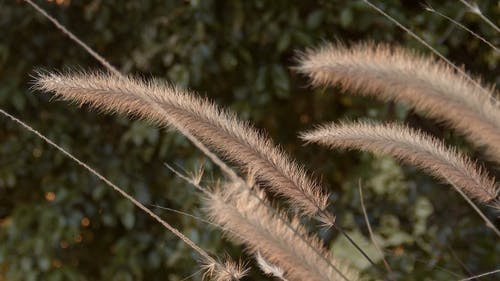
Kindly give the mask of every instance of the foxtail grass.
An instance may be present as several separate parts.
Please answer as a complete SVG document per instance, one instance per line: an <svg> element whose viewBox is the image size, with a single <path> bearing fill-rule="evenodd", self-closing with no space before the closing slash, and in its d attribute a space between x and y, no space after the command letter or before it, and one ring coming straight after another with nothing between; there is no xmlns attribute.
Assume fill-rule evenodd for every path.
<svg viewBox="0 0 500 281"><path fill-rule="evenodd" d="M298 165L268 139L248 124L237 119L235 115L192 93L162 82L153 80L145 81L128 77L124 77L101 73L81 73L67 74L45 73L41 72L36 78L35 88L43 91L50 92L61 99L72 101L81 105L86 104L104 111L124 113L154 122L161 125L171 125L176 128L182 128L193 135L202 142L216 150L255 176L258 181L262 182L276 193L288 199L292 206L306 215L312 216L317 215L325 210L327 206L328 196L314 180Z"/></svg>
<svg viewBox="0 0 500 281"><path fill-rule="evenodd" d="M438 120L445 122L467 137L470 142L480 147L485 147L487 155L496 161L500 161L500 110L498 104L491 99L496 95L495 90L480 86L480 80L471 81L463 76L458 74L446 64L419 55L411 51L384 45L376 45L368 43L354 46L348 48L339 44L331 44L315 50L307 51L300 59L299 71L307 75L314 86L331 86L338 85L344 90L357 94L371 96L387 101L394 101L401 102Z"/></svg>
<svg viewBox="0 0 500 281"><path fill-rule="evenodd" d="M326 280L358 280L358 273L346 264L336 259L322 246L321 242L316 236L307 233L306 229L302 226L297 218L293 218L289 222L297 232L291 231L283 221L289 219L281 212L271 214L267 208L263 207L260 201L266 199L261 191L260 200L251 195L249 189L241 187L238 183L224 183L205 198L205 209L212 220L230 231L225 232L236 241L244 243L250 253L255 254L260 253L265 260L283 270L283 276L290 281L307 280L319 281ZM306 239L301 239L297 236L296 232ZM239 235L232 235L235 231ZM316 253L321 252L321 257ZM314 245L313 249L308 245ZM276 216L282 217L278 220ZM331 263L335 264L332 268Z"/></svg>
<svg viewBox="0 0 500 281"><path fill-rule="evenodd" d="M301 135L302 139L310 142L314 142L334 148L355 149L364 150L379 154L389 154L404 162L414 165L447 182L460 194L496 235L500 237L500 231L482 211L475 204L469 197L500 210L500 201L498 197L499 190L498 185L486 172L457 150L446 148L444 144L433 138L420 132L401 125L394 124L378 125L360 122L358 123L344 123L327 125Z"/></svg>
<svg viewBox="0 0 500 281"><path fill-rule="evenodd" d="M384 155L388 154L406 163L419 167L438 178L457 186L470 197L486 204L498 199L499 188L494 179L487 174L482 168L457 150L446 147L442 142L426 134L403 125L393 124L387 124L383 125L365 122L355 122L353 123L334 123L318 127L317 129L304 133L300 136L304 141L317 143L331 148L350 149L356 149Z"/></svg>

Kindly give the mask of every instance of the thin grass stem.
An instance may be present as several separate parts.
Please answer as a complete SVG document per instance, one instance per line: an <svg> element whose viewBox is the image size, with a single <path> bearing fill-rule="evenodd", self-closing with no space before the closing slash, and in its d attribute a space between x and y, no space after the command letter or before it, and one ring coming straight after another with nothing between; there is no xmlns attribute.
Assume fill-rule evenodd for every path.
<svg viewBox="0 0 500 281"><path fill-rule="evenodd" d="M41 14L47 19L53 23L55 27L56 27L73 41L81 47L88 53L104 66L111 72L116 75L120 77L121 73L105 59L96 52L90 47L82 41L58 21L53 17L49 15L46 11L30 0L23 0L31 6L38 12Z"/></svg>
<svg viewBox="0 0 500 281"><path fill-rule="evenodd" d="M499 49L494 45L486 39L466 26L462 24L454 19L436 10L429 5L428 5L424 8L428 11L444 18L457 26L461 28L480 40L494 50L495 52L500 53L500 49Z"/></svg>
<svg viewBox="0 0 500 281"><path fill-rule="evenodd" d="M107 185L113 189L155 220L179 238L199 254L205 262L216 267L216 271L227 271L228 273L232 273L222 264L217 261L195 243L174 227L161 218L156 214L129 194L102 175L94 169L60 146L35 129L24 122L3 110L0 108L0 114L1 114L9 118L16 123L37 136L48 144L56 149L85 169L89 172L97 177Z"/></svg>
<svg viewBox="0 0 500 281"><path fill-rule="evenodd" d="M490 275L495 274L500 272L500 269L496 269L496 270L491 271L480 274L466 278L458 280L461 281L466 281L473 280L478 278L483 277Z"/></svg>
<svg viewBox="0 0 500 281"><path fill-rule="evenodd" d="M364 201L361 184L361 179L358 184L359 193L361 204L362 209L365 221L366 224L369 232L370 238L377 251L378 251L382 258L384 265L386 269L390 276L392 273L392 269L386 259L384 254L382 250L378 244L375 238L368 216L365 206Z"/></svg>
<svg viewBox="0 0 500 281"><path fill-rule="evenodd" d="M476 14L484 21L493 28L496 32L500 33L500 28L485 16L484 15L481 11L476 3L472 4L464 0L460 0L464 5L468 7L471 11L472 12Z"/></svg>

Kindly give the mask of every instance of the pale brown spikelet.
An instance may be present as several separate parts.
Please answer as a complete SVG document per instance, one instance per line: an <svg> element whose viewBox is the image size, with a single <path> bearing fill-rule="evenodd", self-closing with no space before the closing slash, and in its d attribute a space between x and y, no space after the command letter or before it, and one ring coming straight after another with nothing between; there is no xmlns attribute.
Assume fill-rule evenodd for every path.
<svg viewBox="0 0 500 281"><path fill-rule="evenodd" d="M98 108L107 111L131 114L164 125L168 125L186 130L200 140L218 151L231 160L254 173L258 180L265 183L274 192L285 197L298 209L304 214L312 216L326 209L328 197L322 190L320 186L305 173L304 169L291 160L285 153L251 126L239 120L232 114L221 109L212 103L189 92L158 81L143 81L128 77L118 77L113 75L101 73L80 73L68 74L40 73L36 78L35 88L45 91L54 93L57 97Z"/></svg>
<svg viewBox="0 0 500 281"><path fill-rule="evenodd" d="M229 258L222 262L213 263L213 262L206 263L201 267L204 271L203 279L208 279L218 281L237 281L246 276L249 269L241 262L235 262Z"/></svg>
<svg viewBox="0 0 500 281"><path fill-rule="evenodd" d="M354 149L364 150L379 154L389 154L406 163L420 167L431 174L456 186L469 196L483 203L493 202L498 196L498 186L488 174L464 155L453 149L448 148L440 141L419 131L397 124L373 124L365 122L330 124L302 134L301 138L309 142L313 142L333 148Z"/></svg>
<svg viewBox="0 0 500 281"><path fill-rule="evenodd" d="M372 96L385 100L393 100L404 103L437 119L446 122L467 137L469 141L478 146L485 146L489 157L500 162L500 110L499 105L493 98L499 95L494 90L481 87L479 80L471 80L457 73L448 65L419 55L414 52L395 47L366 43L353 46L348 48L340 44L331 44L315 50L311 50L302 55L297 69L308 76L314 85L332 86L337 85L353 93Z"/></svg>
<svg viewBox="0 0 500 281"><path fill-rule="evenodd" d="M205 198L205 208L211 219L225 229L226 233L236 241L243 243L252 254L259 252L268 262L284 270L284 277L290 281L297 280L323 281L328 280L356 280L358 277L356 272L344 263L332 257L324 248L318 238L313 235L307 233L306 229L302 226L297 218L290 220L283 214L278 212L273 214L262 204L261 200L266 200L261 192L257 198L250 189L240 186L241 183L227 183Z"/></svg>

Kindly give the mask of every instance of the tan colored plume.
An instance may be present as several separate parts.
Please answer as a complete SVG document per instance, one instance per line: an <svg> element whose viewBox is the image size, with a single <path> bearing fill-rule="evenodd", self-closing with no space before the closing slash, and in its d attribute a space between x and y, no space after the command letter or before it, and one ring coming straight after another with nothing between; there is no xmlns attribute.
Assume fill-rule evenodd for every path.
<svg viewBox="0 0 500 281"><path fill-rule="evenodd" d="M210 262L204 264L202 268L204 271L203 280L210 278L210 280L219 281L237 281L241 279L247 275L249 269L245 267L245 265L240 262L235 262L230 259L226 259L225 261L216 263Z"/></svg>
<svg viewBox="0 0 500 281"><path fill-rule="evenodd" d="M480 81L474 79L474 82L457 73L450 67L444 63L423 57L411 51L384 45L377 45L366 43L347 48L339 44L333 44L314 50L307 51L300 59L298 70L308 76L316 86L328 86L339 85L344 89L357 94L373 96L385 100L391 100L402 102L439 120L444 121L466 136L470 142L478 146L485 146L489 157L500 162L500 111L498 103L493 99L499 94L480 86Z"/></svg>
<svg viewBox="0 0 500 281"><path fill-rule="evenodd" d="M259 253L268 263L274 265L274 270L279 269L281 277L291 281L308 280L315 281L338 280L357 280L358 276L355 270L351 268L346 264L332 257L324 248L320 240L315 236L307 233L306 229L302 226L297 218L290 220L284 214L277 212L273 214L263 206L261 200L266 200L261 192L258 197L251 194L251 190L243 187L237 183L226 183L205 198L205 209L212 220L223 227L227 234L236 241L243 243L251 253L255 254Z"/></svg>
<svg viewBox="0 0 500 281"><path fill-rule="evenodd" d="M444 144L436 139L423 133L398 124L388 124L382 125L363 122L350 123L330 124L300 135L303 140L320 144L333 148L352 149L357 149L378 154L389 154L404 162L421 168L433 175L448 182L457 187L467 195L483 203L489 203L498 198L498 186L492 178L477 165L470 160L464 155L453 149L446 148Z"/></svg>
<svg viewBox="0 0 500 281"><path fill-rule="evenodd" d="M260 269L267 275L272 276L280 280L284 281L288 281L284 276L284 270L277 266L268 262L260 253L259 251L255 256L255 258Z"/></svg>
<svg viewBox="0 0 500 281"><path fill-rule="evenodd" d="M272 191L287 198L297 208L307 215L315 215L326 208L328 197L312 179L280 149L251 126L239 120L232 114L221 109L212 103L189 92L161 82L153 80L147 81L101 73L76 73L70 74L40 73L36 78L35 88L41 90L54 93L58 97L81 104L86 104L105 111L125 113L149 120L164 125L168 125L186 130L198 139L221 153L228 158L254 174L257 179L267 184Z"/></svg>

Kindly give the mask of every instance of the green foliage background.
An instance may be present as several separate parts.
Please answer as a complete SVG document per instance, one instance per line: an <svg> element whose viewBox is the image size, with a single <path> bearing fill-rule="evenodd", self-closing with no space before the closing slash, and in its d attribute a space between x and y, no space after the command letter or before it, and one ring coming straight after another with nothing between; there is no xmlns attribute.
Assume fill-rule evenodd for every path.
<svg viewBox="0 0 500 281"><path fill-rule="evenodd" d="M400 105L382 103L341 93L336 89L311 90L306 80L291 69L297 51L337 40L348 43L370 40L402 45L429 53L422 46L359 0L339 1L273 1L159 0L127 1L109 0L73 1L66 5L37 1L66 26L123 72L165 79L195 90L236 112L263 130L323 181L334 195L331 200L337 219L375 257L361 212L357 184L361 179L372 226L382 242L397 277L406 280L448 280L493 269L500 264L500 243L454 191L411 167L401 166L391 159L360 153L333 152L313 146L305 146L296 138L297 132L326 121L363 118L404 121L459 146L475 158L484 161L484 155L471 149L461 138L437 123ZM84 170L28 132L2 116L0 124L0 280L180 280L199 270L196 254L156 223ZM179 134L158 129L146 123L98 113L63 102L51 101L50 96L29 91L31 76L37 68L61 70L69 68L103 69L98 63L22 1L2 1L0 11L0 107L21 118L98 170L146 204L156 204L202 216L197 192L165 169L164 161L192 171L205 159ZM418 33L453 61L492 83L499 82L498 68L499 56L482 43L443 19L427 12L415 1L373 1ZM241 249L222 238L220 232L192 218L156 209L162 216L207 250L220 255L227 252L235 258L249 259ZM429 1L434 8L451 16L498 44L500 36L457 1ZM361 268L368 266L344 240L331 231L320 231L321 235L337 255L345 257ZM484 13L498 23L500 8L497 1L479 1ZM207 185L219 176L218 171L206 162ZM264 279L255 269L247 280ZM497 167L488 162L488 168L498 176ZM372 268L367 273L380 277ZM192 279L202 278L199 272Z"/></svg>

